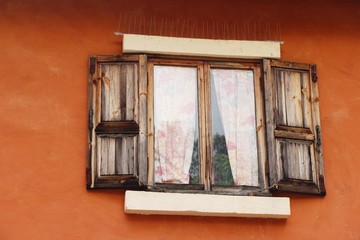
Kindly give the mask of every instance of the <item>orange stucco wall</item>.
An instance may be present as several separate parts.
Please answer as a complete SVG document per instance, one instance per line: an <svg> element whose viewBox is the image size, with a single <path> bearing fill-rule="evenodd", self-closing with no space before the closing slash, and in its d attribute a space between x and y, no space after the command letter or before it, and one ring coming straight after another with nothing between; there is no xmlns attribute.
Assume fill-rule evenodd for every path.
<svg viewBox="0 0 360 240"><path fill-rule="evenodd" d="M206 239L360 239L360 149L360 128L358 123L360 118L360 3L356 1L259 1L208 0L194 1L154 0L150 1L130 0L78 0L42 0L36 1L0 0L0 130L0 239ZM86 191L85 186L85 168L87 145L87 57L92 54L118 54L121 50L120 39L112 33L116 31L119 14L130 14L139 16L174 17L205 20L216 20L226 18L240 21L244 19L282 24L282 60L318 63L321 116L327 191L327 197L291 195L292 216L286 221L278 220L161 216L141 216L127 215L123 213L124 192L120 190Z"/></svg>

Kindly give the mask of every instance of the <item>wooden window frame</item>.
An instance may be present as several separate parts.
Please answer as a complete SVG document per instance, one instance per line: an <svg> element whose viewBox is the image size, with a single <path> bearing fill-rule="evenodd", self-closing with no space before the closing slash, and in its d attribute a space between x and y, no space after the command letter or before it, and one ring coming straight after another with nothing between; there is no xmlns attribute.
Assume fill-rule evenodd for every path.
<svg viewBox="0 0 360 240"><path fill-rule="evenodd" d="M247 59L177 56L151 54L125 54L113 56L91 56L89 63L88 100L89 127L88 134L88 156L86 172L86 185L88 189L107 188L140 189L152 191L162 191L189 192L236 195L264 195L268 196L275 191L286 191L320 195L325 195L324 173L319 108L318 81L316 65L286 62L266 59ZM196 185L188 184L159 184L153 182L153 104L152 73L154 64L185 66L196 66L198 70L198 78L199 127L200 161L203 166L210 166L212 144L211 137L211 116L209 72L211 67L252 69L254 73L254 85L258 159L259 187L239 186L216 186L211 184L211 167L201 168L202 183ZM137 64L138 88L135 107L139 117L133 121L103 122L100 117L98 89L97 82L102 76L98 67L102 64L125 63ZM310 94L312 125L308 128L297 128L279 125L276 113L279 109L276 104L276 86L278 79L273 75L276 68L286 71L295 71L307 73L310 83ZM136 136L137 154L134 170L131 174L121 174L113 176L98 176L97 171L98 160L95 153L97 144L96 139L99 135L120 136ZM281 174L281 163L283 156L276 149L276 144L277 139L284 140L289 139L310 145L314 149L310 160L312 165L312 179L308 180L296 179L288 179Z"/></svg>

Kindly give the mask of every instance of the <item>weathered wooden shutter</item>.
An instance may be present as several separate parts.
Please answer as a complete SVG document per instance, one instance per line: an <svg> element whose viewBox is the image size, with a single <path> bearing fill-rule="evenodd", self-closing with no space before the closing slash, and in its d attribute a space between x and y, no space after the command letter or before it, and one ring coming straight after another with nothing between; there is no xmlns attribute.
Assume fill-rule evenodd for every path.
<svg viewBox="0 0 360 240"><path fill-rule="evenodd" d="M88 86L88 97L89 125L88 138L89 142L88 149L87 176L87 188L122 188L131 189L145 187L147 176L147 119L146 115L147 109L147 69L146 56L142 55L123 55L121 56L100 56L90 57L90 70Z"/></svg>
<svg viewBox="0 0 360 240"><path fill-rule="evenodd" d="M273 60L264 60L264 73L265 91L267 138L267 142L270 174L270 185L279 190L313 194L325 195L321 134L316 65L298 63L284 62Z"/></svg>

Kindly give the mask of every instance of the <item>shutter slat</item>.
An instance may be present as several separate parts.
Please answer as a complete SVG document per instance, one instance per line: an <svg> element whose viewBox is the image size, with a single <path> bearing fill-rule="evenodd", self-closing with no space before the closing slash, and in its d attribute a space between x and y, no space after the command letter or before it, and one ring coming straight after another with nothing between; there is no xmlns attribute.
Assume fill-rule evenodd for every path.
<svg viewBox="0 0 360 240"><path fill-rule="evenodd" d="M134 149L134 138L130 137L128 137L127 136L126 141L127 159L130 159L130 161L125 161L123 162L127 163L128 172L130 173L134 173L134 159L135 161L134 156L135 158Z"/></svg>
<svg viewBox="0 0 360 240"><path fill-rule="evenodd" d="M101 81L102 86L101 91L102 94L101 99L101 109L102 121L118 121L123 119L121 115L120 104L120 74L121 70L119 65L108 65L102 64Z"/></svg>
<svg viewBox="0 0 360 240"><path fill-rule="evenodd" d="M307 74L303 73L302 75L301 73L301 97L303 114L303 127L309 128L312 126L311 109L311 97L310 90L310 78L309 74Z"/></svg>
<svg viewBox="0 0 360 240"><path fill-rule="evenodd" d="M279 109L277 113L277 117L280 124L287 125L287 115L286 108L287 110L286 101L286 91L284 72L281 71L277 69L274 69L274 73L273 73L275 78L279 79L279 81L277 85L276 86L277 105L277 109Z"/></svg>
<svg viewBox="0 0 360 240"><path fill-rule="evenodd" d="M126 160L122 158L122 154L123 148L122 143L124 140L124 138L117 138L116 141L115 155L116 157L116 173L117 175L122 174L128 174L128 170L123 167L124 163L124 161L126 166L126 161L123 160Z"/></svg>
<svg viewBox="0 0 360 240"><path fill-rule="evenodd" d="M101 155L99 160L101 161L100 166L100 176L105 175L114 175L115 173L115 139L106 137L104 138L97 138L99 139L98 144L98 150Z"/></svg>
<svg viewBox="0 0 360 240"><path fill-rule="evenodd" d="M301 106L302 108L301 99L300 77L300 73L290 72L285 72L285 80L286 108L287 106L286 112L288 121L287 125L292 126L301 127L303 126L302 121L302 111Z"/></svg>
<svg viewBox="0 0 360 240"><path fill-rule="evenodd" d="M126 107L127 91L127 87L131 88L134 87L127 84L128 78L131 78L131 71L132 71L131 67L128 67L128 65L121 65L121 69L120 86L120 90L119 94L120 94L118 98L120 103L120 116L121 116L120 120L127 120L126 111Z"/></svg>
<svg viewBox="0 0 360 240"><path fill-rule="evenodd" d="M126 104L126 110L125 108L126 116L126 120L134 120L134 115L135 97L135 83L134 79L137 79L135 75L134 77L134 70L135 66L133 65L125 65L126 67L126 100L125 98Z"/></svg>

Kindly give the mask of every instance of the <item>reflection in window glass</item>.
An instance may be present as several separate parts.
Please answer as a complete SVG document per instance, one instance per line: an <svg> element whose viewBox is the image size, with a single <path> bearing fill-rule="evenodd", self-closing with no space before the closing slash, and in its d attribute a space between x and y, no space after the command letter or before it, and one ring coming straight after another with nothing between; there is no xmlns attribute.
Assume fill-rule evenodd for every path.
<svg viewBox="0 0 360 240"><path fill-rule="evenodd" d="M212 117L213 149L214 172L213 177L214 184L219 185L237 185L258 186L258 171L255 112L254 89L254 82L253 71L249 70L217 69L211 69L211 95Z"/></svg>
<svg viewBox="0 0 360 240"><path fill-rule="evenodd" d="M154 141L154 177L156 183L175 183L180 184L199 183L198 137L198 126L197 122L198 118L197 103L197 68L189 67L155 66L154 69L154 128L155 132Z"/></svg>

